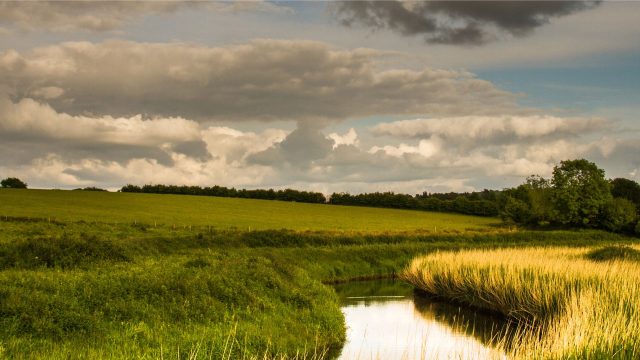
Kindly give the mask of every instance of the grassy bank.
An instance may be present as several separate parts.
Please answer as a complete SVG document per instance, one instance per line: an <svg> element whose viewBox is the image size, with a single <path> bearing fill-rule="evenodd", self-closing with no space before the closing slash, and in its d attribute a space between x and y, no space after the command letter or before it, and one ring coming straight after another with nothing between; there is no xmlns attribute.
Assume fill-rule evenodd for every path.
<svg viewBox="0 0 640 360"><path fill-rule="evenodd" d="M518 359L600 359L604 358L635 359L640 355L640 264L635 257L638 251L632 247L621 248L615 247L605 251L591 248L548 248L482 250L431 254L414 260L400 277L427 293L465 304L499 313L517 322L519 335L509 345L505 342L501 344L511 357Z"/></svg>

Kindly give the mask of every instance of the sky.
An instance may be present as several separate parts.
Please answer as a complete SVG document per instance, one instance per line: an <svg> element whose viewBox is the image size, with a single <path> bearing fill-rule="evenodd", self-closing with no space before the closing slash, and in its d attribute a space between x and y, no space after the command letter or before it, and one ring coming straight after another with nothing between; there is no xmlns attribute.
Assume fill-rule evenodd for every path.
<svg viewBox="0 0 640 360"><path fill-rule="evenodd" d="M388 191L413 193L501 189L522 183L529 174L550 177L554 166L565 159L585 158L595 162L611 177L640 178L640 1L510 1L206 2L61 2L0 2L0 177L19 177L32 187L68 189L93 186L115 190L126 184L166 184L312 190L326 193Z"/></svg>

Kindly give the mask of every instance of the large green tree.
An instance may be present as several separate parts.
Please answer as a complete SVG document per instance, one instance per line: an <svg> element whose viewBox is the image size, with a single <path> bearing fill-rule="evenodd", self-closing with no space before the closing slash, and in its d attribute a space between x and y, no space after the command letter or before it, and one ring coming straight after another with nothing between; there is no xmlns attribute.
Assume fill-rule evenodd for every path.
<svg viewBox="0 0 640 360"><path fill-rule="evenodd" d="M605 178L604 170L598 168L595 164L584 159L563 161L554 168L552 182L553 188L552 201L556 214L557 221L563 224L577 226L598 226L600 212L612 198L609 182Z"/></svg>

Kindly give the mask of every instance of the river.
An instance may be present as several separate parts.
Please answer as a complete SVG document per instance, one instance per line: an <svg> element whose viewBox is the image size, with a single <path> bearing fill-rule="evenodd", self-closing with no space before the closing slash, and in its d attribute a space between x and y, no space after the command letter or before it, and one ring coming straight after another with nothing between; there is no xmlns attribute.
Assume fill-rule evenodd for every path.
<svg viewBox="0 0 640 360"><path fill-rule="evenodd" d="M416 293L411 286L398 280L376 280L351 282L335 285L336 292L340 296L347 327L347 340L338 359L352 360L377 359L383 360L404 359L496 359L506 358L504 354L491 346L492 341L500 334L504 334L511 327L503 319L466 308L437 301Z"/></svg>

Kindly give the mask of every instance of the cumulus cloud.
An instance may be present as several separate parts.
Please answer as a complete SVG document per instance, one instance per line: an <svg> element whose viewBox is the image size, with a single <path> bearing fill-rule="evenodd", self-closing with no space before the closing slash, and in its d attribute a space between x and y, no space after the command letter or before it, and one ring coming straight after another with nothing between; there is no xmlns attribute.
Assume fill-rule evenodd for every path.
<svg viewBox="0 0 640 360"><path fill-rule="evenodd" d="M83 30L95 32L113 31L136 19L146 15L168 14L187 9L198 9L229 12L246 11L263 11L276 12L289 11L287 7L267 2L258 1L244 2L172 1L101 1L84 0L80 1L0 1L0 22L14 26L23 31L43 30L61 32Z"/></svg>
<svg viewBox="0 0 640 360"><path fill-rule="evenodd" d="M315 122L343 120L349 118L391 114L415 114L426 116L511 113L522 111L516 104L517 97L468 72L427 68L419 70L382 68L380 57L385 54L369 49L337 50L324 43L309 41L257 40L245 44L219 47L210 47L181 43L141 43L125 41L108 41L100 43L72 42L38 48L22 53L12 50L0 52L0 78L15 100L25 96L35 89L53 87L64 89L64 93L48 102L57 110L72 114L87 112L123 116L142 113L157 116L181 116L193 119L242 120L289 120Z"/></svg>
<svg viewBox="0 0 640 360"><path fill-rule="evenodd" d="M375 29L388 29L405 36L423 35L428 43L453 44L480 44L496 39L499 33L506 33L512 36L520 37L531 33L534 29L549 23L551 19L595 7L600 1L341 1L333 4L332 9L343 25L348 26L359 25Z"/></svg>

